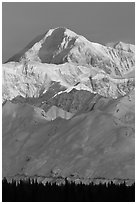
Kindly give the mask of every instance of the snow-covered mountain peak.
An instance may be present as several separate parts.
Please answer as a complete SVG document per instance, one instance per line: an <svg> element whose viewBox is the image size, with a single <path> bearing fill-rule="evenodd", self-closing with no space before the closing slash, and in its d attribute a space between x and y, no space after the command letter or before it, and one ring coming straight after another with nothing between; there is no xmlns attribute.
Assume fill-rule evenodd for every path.
<svg viewBox="0 0 137 204"><path fill-rule="evenodd" d="M3 65L3 96L4 100L8 99L8 100L20 95L24 97L39 97L41 94L46 92L50 87L52 82L58 83L68 92L73 89L90 91L92 93L98 93L101 95L108 97L116 98L120 95L125 95L128 91L129 87L126 91L125 89L129 80L131 84L130 87L134 88L134 71L135 65L134 52L128 52L129 48L133 50L132 46L121 42L107 46L102 45L98 43L88 41L84 36L78 35L74 32L64 27L60 27L50 30L44 34L39 36L32 41L26 48L16 55L10 58L9 62ZM59 87L58 92L62 92L62 88ZM122 86L119 90L118 86ZM107 80L103 79L107 77Z"/></svg>
<svg viewBox="0 0 137 204"><path fill-rule="evenodd" d="M113 75L117 75L121 76L134 69L134 52L135 50L134 45L128 44L122 42L116 43L110 43L106 46L102 45L98 43L88 41L84 36L79 35L72 31L66 28L62 27L58 27L50 30L44 34L37 37L30 43L19 53L15 55L7 61L9 62L13 61L22 63L30 61L34 61L43 63L54 64L63 64L67 62L72 63L78 65L86 66L99 67L104 70L108 73Z"/></svg>
<svg viewBox="0 0 137 204"><path fill-rule="evenodd" d="M116 42L106 43L108 44L106 45L115 49L122 50L127 52L131 52L134 53L135 51L135 45L127 43L121 42L123 41L120 41Z"/></svg>
<svg viewBox="0 0 137 204"><path fill-rule="evenodd" d="M57 54L58 56L58 53L62 52L62 50L71 48L73 46L76 39L77 37L78 39L78 35L72 31L66 28L62 27L58 27L54 29L51 29L47 32L44 34L38 36L31 42L19 53L15 55L8 60L8 62L12 61L16 61L18 62L24 60L24 59L30 61L37 61L49 63L54 63L54 59ZM55 63L60 63L55 60Z"/></svg>

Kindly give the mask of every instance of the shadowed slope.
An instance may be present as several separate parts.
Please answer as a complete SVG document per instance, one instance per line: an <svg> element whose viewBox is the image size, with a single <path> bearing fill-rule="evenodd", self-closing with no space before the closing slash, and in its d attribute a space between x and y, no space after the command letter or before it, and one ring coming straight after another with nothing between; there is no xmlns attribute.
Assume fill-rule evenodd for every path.
<svg viewBox="0 0 137 204"><path fill-rule="evenodd" d="M101 110L101 104L96 108L90 112L78 115L69 120L57 119L51 122L46 121L44 117L38 116L30 106L13 104L5 104L3 108L3 176L13 176L17 174L34 175L49 175L52 170L57 175L64 175L66 176L76 172L81 176L87 177L124 178L134 178L134 111L133 100L127 96L110 103ZM120 105L123 107L123 103L127 105L119 112L117 111ZM13 106L12 110L8 107L12 105Z"/></svg>

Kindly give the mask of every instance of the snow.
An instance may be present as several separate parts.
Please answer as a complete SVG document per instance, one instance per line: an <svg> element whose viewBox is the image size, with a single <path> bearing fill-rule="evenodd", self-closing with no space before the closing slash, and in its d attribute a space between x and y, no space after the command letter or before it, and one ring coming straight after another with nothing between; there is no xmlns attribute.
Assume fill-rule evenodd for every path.
<svg viewBox="0 0 137 204"><path fill-rule="evenodd" d="M25 96L38 97L42 87L43 93L44 95L50 86L51 81L58 82L62 86L66 88L65 92L69 92L73 89L82 90L86 90L91 92L95 92L106 96L111 95L111 89L113 93L113 97L118 97L116 85L121 83L125 85L128 81L128 77L132 82L134 75L134 71L135 67L134 62L134 53L125 52L120 55L118 51L118 48L114 49L113 46L120 46L120 49L124 47L125 48L132 47L131 45L127 45L120 42L119 44L111 46L110 47L101 45L101 44L88 41L85 37L78 35L74 32L68 29L65 29L63 41L54 55L56 55L66 48L70 39L76 38L75 44L68 55L68 59L71 54L76 58L77 63L72 62L70 58L68 63L61 64L55 64L41 63L41 62L38 56L39 51L47 37L52 35L52 34L55 29L50 29L44 37L43 39L33 45L25 54L25 58L23 58L21 62L10 62L3 65L3 81L4 99L12 99L18 95ZM86 64L86 60L89 58L88 54L96 60L99 58L99 61L97 61L97 65L91 64ZM94 81L97 87L94 91L89 79L91 77ZM107 89L108 83L103 82L103 77L108 79L110 88L107 94ZM115 65L122 76L117 76L115 73ZM107 68L113 72L111 74L107 74L105 70ZM124 56L126 60L122 61L120 58ZM104 85L104 90L100 87ZM59 90L59 94L64 93Z"/></svg>
<svg viewBox="0 0 137 204"><path fill-rule="evenodd" d="M50 29L46 35L45 35L44 39L45 39L53 34L51 33L56 29Z"/></svg>
<svg viewBox="0 0 137 204"><path fill-rule="evenodd" d="M80 35L78 35L74 32L68 29L66 29L64 33L64 35L66 35L70 38L76 38Z"/></svg>
<svg viewBox="0 0 137 204"><path fill-rule="evenodd" d="M41 88L43 91L43 95L48 90L52 81L57 82L62 86L66 88L66 90L58 93L53 97L64 92L68 93L73 89L80 90L84 90L88 91L92 93L99 93L100 95L107 96L109 95L114 98L117 98L118 96L117 84L123 84L125 87L129 80L132 83L135 80L132 78L114 78L107 74L103 71L99 69L91 68L93 67L75 66L77 65L67 63L59 65L51 64L36 62L28 62L27 67L27 75L25 71L24 73L24 68L23 64L19 63L18 64L12 63L8 63L3 65L3 100L7 99L11 99L19 95L26 97L26 96L33 97L38 97L41 92ZM94 90L89 79L90 75L96 86L96 90ZM121 90L121 95L126 94L126 92ZM104 82L104 78L108 78L107 82ZM108 84L110 87L108 92L107 90ZM101 88L102 85L105 88Z"/></svg>

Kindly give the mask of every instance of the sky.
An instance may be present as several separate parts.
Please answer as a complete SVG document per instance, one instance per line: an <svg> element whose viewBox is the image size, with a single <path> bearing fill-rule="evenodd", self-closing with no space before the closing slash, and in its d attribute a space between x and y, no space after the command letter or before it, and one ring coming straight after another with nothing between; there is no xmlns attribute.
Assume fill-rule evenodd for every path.
<svg viewBox="0 0 137 204"><path fill-rule="evenodd" d="M2 61L4 62L17 53L21 50L30 42L37 36L47 31L51 28L62 27L66 27L70 29L78 34L82 35L91 41L96 42L103 44L110 42L122 41L134 44L135 42L135 3L129 2L3 2L2 5Z"/></svg>

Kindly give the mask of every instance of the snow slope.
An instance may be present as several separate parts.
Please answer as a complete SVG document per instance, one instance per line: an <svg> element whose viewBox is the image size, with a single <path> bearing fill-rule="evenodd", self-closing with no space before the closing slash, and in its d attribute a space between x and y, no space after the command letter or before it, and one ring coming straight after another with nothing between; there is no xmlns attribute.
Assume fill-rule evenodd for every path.
<svg viewBox="0 0 137 204"><path fill-rule="evenodd" d="M56 93L62 93L62 89L67 92L69 92L73 89L82 90L86 90L92 93L97 93L107 97L117 98L120 95L124 95L130 91L134 86L134 70L135 66L134 51L134 45L127 44L120 42L116 44L110 44L106 46L96 43L88 41L87 39L65 28L56 28L54 29L50 29L47 33L37 37L23 50L15 56L9 59L7 63L3 64L3 100L11 100L17 96L28 97L38 97L49 90L51 82L57 82L61 86Z"/></svg>
<svg viewBox="0 0 137 204"><path fill-rule="evenodd" d="M124 95L134 88L134 78L112 78L108 73L107 75L104 71L89 67L79 66L73 64L67 63L61 65L49 64L45 64L38 62L31 62L24 64L17 63L11 62L13 63L8 63L3 65L3 100L10 100L14 98L19 95L23 97L38 97L47 92L51 87L51 85L54 81L60 85L58 91L55 93L58 94L63 93L62 90L63 88L64 92L69 92L73 89L80 90L86 90L92 93L97 93L103 96L108 97L116 98L121 95Z"/></svg>
<svg viewBox="0 0 137 204"><path fill-rule="evenodd" d="M134 49L135 51L134 45L127 44L120 42L115 45L111 46L106 46L96 43L88 41L85 37L78 35L72 31L66 28L62 28L58 27L60 28L51 29L45 34L39 36L35 39L23 50L19 53L8 60L8 62L13 61L19 62L28 61L38 61L43 63L60 64L67 62L71 62L80 65L98 67L108 73L115 76L120 76L134 69L135 64L134 53Z"/></svg>

